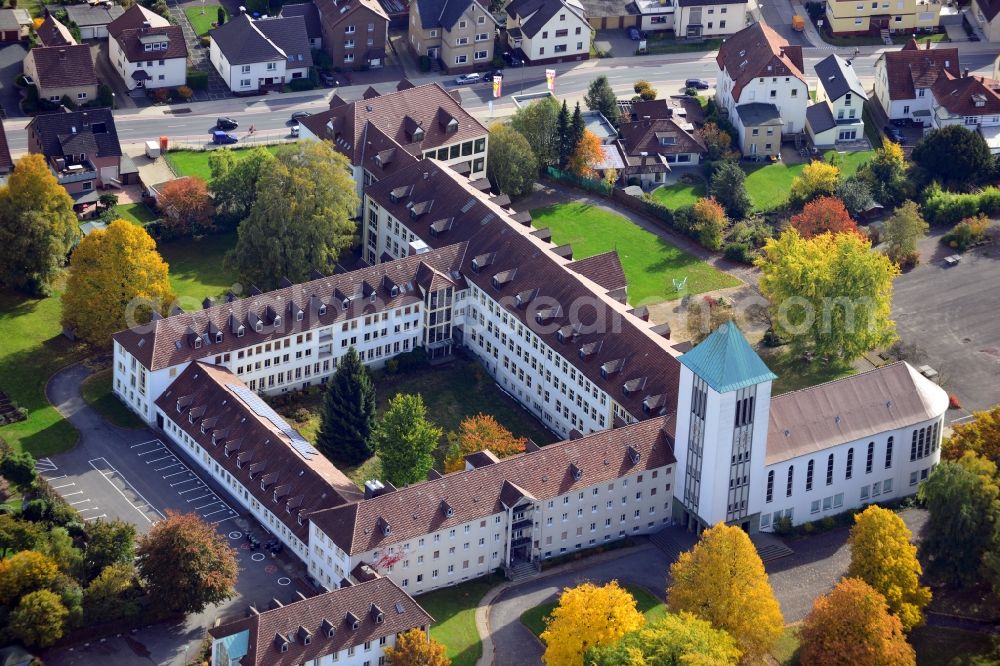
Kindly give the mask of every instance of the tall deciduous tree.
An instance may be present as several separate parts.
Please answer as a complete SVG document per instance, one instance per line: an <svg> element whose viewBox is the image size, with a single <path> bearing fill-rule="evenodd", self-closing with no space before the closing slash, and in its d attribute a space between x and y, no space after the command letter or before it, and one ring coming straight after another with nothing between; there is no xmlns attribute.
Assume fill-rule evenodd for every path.
<svg viewBox="0 0 1000 666"><path fill-rule="evenodd" d="M340 360L336 371L327 383L321 410L321 422L316 443L318 448L323 454L336 463L351 466L356 465L368 459L372 454L370 440L376 419L376 401L375 388L371 376L353 345Z"/></svg>
<svg viewBox="0 0 1000 666"><path fill-rule="evenodd" d="M0 513L0 561L6 558L8 554L12 555L22 551L34 550L43 539L42 529L37 524L18 518L8 513Z"/></svg>
<svg viewBox="0 0 1000 666"><path fill-rule="evenodd" d="M385 647L385 655L388 666L450 666L451 661L447 656L443 645L429 638L425 632L417 627L398 635L394 646Z"/></svg>
<svg viewBox="0 0 1000 666"><path fill-rule="evenodd" d="M522 135L527 140L533 151L539 168L558 165L560 138L558 124L560 106L554 97L545 97L519 109L510 121L510 126Z"/></svg>
<svg viewBox="0 0 1000 666"><path fill-rule="evenodd" d="M127 327L148 322L154 312L166 314L175 297L169 281L168 267L156 250L155 242L144 229L123 220L117 220L103 230L95 230L84 238L73 253L66 290L62 297L63 304L62 325L96 347L110 348L112 334Z"/></svg>
<svg viewBox="0 0 1000 666"><path fill-rule="evenodd" d="M872 196L871 189L867 181L861 179L856 175L839 182L834 195L842 201L849 214L853 217L857 216L871 209L875 202Z"/></svg>
<svg viewBox="0 0 1000 666"><path fill-rule="evenodd" d="M445 472L452 472L464 469L464 456L487 449L501 459L525 451L526 439L522 437L516 437L492 416L485 413L464 418L457 433L448 433L449 449L445 462Z"/></svg>
<svg viewBox="0 0 1000 666"><path fill-rule="evenodd" d="M810 238L825 233L858 233L857 225L851 218L843 202L838 198L831 196L821 196L805 204L802 211L791 218L790 223L804 238Z"/></svg>
<svg viewBox="0 0 1000 666"><path fill-rule="evenodd" d="M946 440L942 449L942 454L946 459L957 460L970 451L996 463L1000 463L1000 404L989 410L974 412L972 420L952 426L952 436Z"/></svg>
<svg viewBox="0 0 1000 666"><path fill-rule="evenodd" d="M528 140L509 124L495 123L490 128L487 168L487 175L493 185L512 198L518 198L530 193L538 173L538 164Z"/></svg>
<svg viewBox="0 0 1000 666"><path fill-rule="evenodd" d="M606 76L600 75L592 81L584 98L584 102L588 109L600 111L604 117L617 127L619 123L620 116L616 96L612 89Z"/></svg>
<svg viewBox="0 0 1000 666"><path fill-rule="evenodd" d="M43 156L39 154L30 154L18 159L6 185L0 186L0 284L38 294L46 293L52 281L70 250L79 238L79 227L72 200L50 171Z"/></svg>
<svg viewBox="0 0 1000 666"><path fill-rule="evenodd" d="M251 149L242 151L238 154L229 149L214 150L209 153L209 161L212 177L210 184L217 213L224 222L234 222L247 218L257 197L257 184L261 175L269 170L275 161L275 155L261 146Z"/></svg>
<svg viewBox="0 0 1000 666"><path fill-rule="evenodd" d="M11 605L20 597L30 592L48 587L55 581L59 573L58 566L50 557L35 551L22 551L0 562L0 604Z"/></svg>
<svg viewBox="0 0 1000 666"><path fill-rule="evenodd" d="M162 215L162 226L165 237L176 237L204 233L213 227L212 220L213 210L212 201L205 182L199 177L187 177L170 181L161 187L157 200L157 206Z"/></svg>
<svg viewBox="0 0 1000 666"><path fill-rule="evenodd" d="M882 233L882 238L886 245L886 254L896 263L902 265L912 265L918 261L917 242L927 233L929 226L920 213L918 205L912 201L905 201L887 220Z"/></svg>
<svg viewBox="0 0 1000 666"><path fill-rule="evenodd" d="M894 207L912 194L912 187L908 175L909 168L900 145L894 142L885 142L882 148L876 151L872 159L860 166L856 175L858 179L866 183L875 202L889 208Z"/></svg>
<svg viewBox="0 0 1000 666"><path fill-rule="evenodd" d="M88 620L94 622L108 622L135 615L138 609L138 604L134 597L137 589L135 568L132 562L119 562L104 568L91 582L85 590L83 602Z"/></svg>
<svg viewBox="0 0 1000 666"><path fill-rule="evenodd" d="M603 155L600 139L589 130L584 129L582 137L576 144L568 163L568 170L582 178L594 178L598 175L593 167L602 161Z"/></svg>
<svg viewBox="0 0 1000 666"><path fill-rule="evenodd" d="M833 194L839 182L840 170L835 165L820 161L813 161L804 167L800 175L795 177L792 182L790 192L790 201L796 205L802 205L815 197Z"/></svg>
<svg viewBox="0 0 1000 666"><path fill-rule="evenodd" d="M540 637L546 647L543 659L547 666L582 666L584 654L591 647L609 645L616 642L629 632L640 628L645 622L643 615L637 610L635 599L614 580L601 587L588 582L563 591L546 627Z"/></svg>
<svg viewBox="0 0 1000 666"><path fill-rule="evenodd" d="M725 208L726 214L732 219L738 220L746 217L753 206L745 185L745 173L736 161L726 160L721 162L712 177L709 192L712 197Z"/></svg>
<svg viewBox="0 0 1000 666"><path fill-rule="evenodd" d="M118 519L108 521L99 519L87 524L86 531L86 547L84 553L84 567L87 580L91 580L107 567L119 563L133 563L135 556L135 542L137 533L134 525Z"/></svg>
<svg viewBox="0 0 1000 666"><path fill-rule="evenodd" d="M47 647L62 637L66 620L69 613L57 594L49 590L39 590L24 596L11 613L9 620L9 630L15 637L29 647Z"/></svg>
<svg viewBox="0 0 1000 666"><path fill-rule="evenodd" d="M739 154L732 149L732 138L730 134L722 129L714 122L709 121L700 129L696 132L706 147L705 161L711 162L722 160L728 160L737 158Z"/></svg>
<svg viewBox="0 0 1000 666"><path fill-rule="evenodd" d="M920 138L911 155L912 159L933 178L955 185L966 186L977 183L991 176L995 172L993 155L980 132L958 125L949 125L940 129L931 130Z"/></svg>
<svg viewBox="0 0 1000 666"><path fill-rule="evenodd" d="M856 234L824 234L811 239L803 239L795 229L787 229L780 237L768 241L757 264L761 269L760 289L769 301L774 328L779 336L790 341L792 349L797 353L812 349L818 356L851 361L874 347L886 345L895 338L895 324L890 318L892 282L899 270L886 256L871 251L870 243Z"/></svg>
<svg viewBox="0 0 1000 666"><path fill-rule="evenodd" d="M850 535L851 560L846 576L861 579L885 597L890 612L900 619L905 632L924 623L923 611L931 599L930 589L920 585L922 568L917 558L917 547L911 543L912 535L908 527L897 514L873 504L856 516Z"/></svg>
<svg viewBox="0 0 1000 666"><path fill-rule="evenodd" d="M426 479L426 475L433 465L432 453L438 444L442 431L427 420L425 407L421 395L398 394L390 400L388 408L373 432L374 449L378 453L383 478L396 486L404 486Z"/></svg>
<svg viewBox="0 0 1000 666"><path fill-rule="evenodd" d="M1000 567L991 567L990 553L1000 552L1000 537L996 528L1000 521L1000 483L997 478L997 466L992 462L967 451L958 461L943 461L918 489L918 497L926 504L929 514L921 545L930 562L929 566L943 575L953 585L970 586L986 578L993 582L995 590L1000 591Z"/></svg>
<svg viewBox="0 0 1000 666"><path fill-rule="evenodd" d="M685 612L676 614L668 613L661 619L640 629L627 633L617 643L588 649L583 663L589 666L734 666L739 663L740 653L735 641L727 632L714 628L710 623Z"/></svg>
<svg viewBox="0 0 1000 666"><path fill-rule="evenodd" d="M883 666L912 666L916 663L914 650L907 642L898 618L888 613L884 596L860 579L846 577L828 594L817 598L800 631L801 645L800 663L815 666L857 666L863 664Z"/></svg>
<svg viewBox="0 0 1000 666"><path fill-rule="evenodd" d="M37 475L34 458L29 451L17 452L13 451L6 454L0 462L0 474L9 481L22 489L26 489L34 482Z"/></svg>
<svg viewBox="0 0 1000 666"><path fill-rule="evenodd" d="M745 658L752 661L762 658L772 647L783 631L783 617L768 580L762 561L746 533L738 527L720 524L703 532L700 540L693 549L682 554L671 567L671 585L667 591L668 607L674 612L687 611L712 624L715 628L727 631L736 641Z"/></svg>
<svg viewBox="0 0 1000 666"><path fill-rule="evenodd" d="M698 234L698 242L704 247L711 250L717 250L721 248L728 221L724 208L712 197L700 198L692 207L692 216L693 228Z"/></svg>
<svg viewBox="0 0 1000 666"><path fill-rule="evenodd" d="M233 596L238 570L235 552L214 528L194 514L179 514L168 510L166 518L153 525L149 533L140 537L137 552L138 570L152 601L158 608L177 613L199 612L209 605L227 600Z"/></svg>
<svg viewBox="0 0 1000 666"><path fill-rule="evenodd" d="M339 255L353 243L357 229L351 219L357 212L358 202L348 160L324 141L310 141L279 148L274 162L258 177L256 198L248 218L239 225L237 245L226 257L227 264L237 270L243 280L266 290L277 286L283 276L297 282L306 281L314 269L327 273L333 272Z"/></svg>

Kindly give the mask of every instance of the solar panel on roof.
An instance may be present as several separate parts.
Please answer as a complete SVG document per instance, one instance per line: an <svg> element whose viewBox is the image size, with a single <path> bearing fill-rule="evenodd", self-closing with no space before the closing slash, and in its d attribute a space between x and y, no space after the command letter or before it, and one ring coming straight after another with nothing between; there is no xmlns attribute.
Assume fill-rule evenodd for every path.
<svg viewBox="0 0 1000 666"><path fill-rule="evenodd" d="M294 429L290 426L268 405L255 393L243 386L227 384L226 387L244 402L255 414L270 421L276 428L290 439L292 445L307 461L314 456L318 455L318 451Z"/></svg>

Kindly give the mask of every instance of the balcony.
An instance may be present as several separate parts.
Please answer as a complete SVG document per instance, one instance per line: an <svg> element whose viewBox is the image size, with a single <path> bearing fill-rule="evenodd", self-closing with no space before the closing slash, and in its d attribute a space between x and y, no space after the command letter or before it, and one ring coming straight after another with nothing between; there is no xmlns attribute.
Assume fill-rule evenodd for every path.
<svg viewBox="0 0 1000 666"><path fill-rule="evenodd" d="M532 527L533 523L532 519L528 518L514 522L511 527L512 531L515 531L519 529L530 528Z"/></svg>
<svg viewBox="0 0 1000 666"><path fill-rule="evenodd" d="M73 164L67 164L65 159L61 158L50 158L50 167L57 178L59 184L63 185L97 179L97 171L93 164L88 160Z"/></svg>
<svg viewBox="0 0 1000 666"><path fill-rule="evenodd" d="M530 536L526 537L523 537L512 540L511 544L511 548L516 548L520 546L530 545L532 541L531 537Z"/></svg>

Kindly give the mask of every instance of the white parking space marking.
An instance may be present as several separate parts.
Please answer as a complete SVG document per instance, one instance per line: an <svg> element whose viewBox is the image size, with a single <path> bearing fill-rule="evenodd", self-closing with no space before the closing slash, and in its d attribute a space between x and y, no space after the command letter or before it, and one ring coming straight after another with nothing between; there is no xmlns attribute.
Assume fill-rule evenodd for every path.
<svg viewBox="0 0 1000 666"><path fill-rule="evenodd" d="M150 464L158 462L165 460L174 459L172 455L168 455L160 458L149 460L146 461L146 464Z"/></svg>
<svg viewBox="0 0 1000 666"><path fill-rule="evenodd" d="M85 517L85 521L95 520L103 518L107 518L107 514L102 514L95 516Z"/></svg>
<svg viewBox="0 0 1000 666"><path fill-rule="evenodd" d="M99 507L90 507L86 508L78 509L77 512L80 513L87 511L94 511L99 510Z"/></svg>
<svg viewBox="0 0 1000 666"><path fill-rule="evenodd" d="M41 473L50 472L57 470L58 468L49 458L45 457L46 458L40 458L35 461L35 467L37 471Z"/></svg>
<svg viewBox="0 0 1000 666"><path fill-rule="evenodd" d="M80 490L82 491L79 491L63 494L63 498L67 497L83 494L84 491Z"/></svg>
<svg viewBox="0 0 1000 666"><path fill-rule="evenodd" d="M161 452L166 449L164 449L161 445L161 447L142 452L137 454L137 455L142 456L153 454Z"/></svg>
<svg viewBox="0 0 1000 666"><path fill-rule="evenodd" d="M55 491L56 490L63 488L74 486L76 485L75 482L71 482L61 485L52 487Z"/></svg>
<svg viewBox="0 0 1000 666"><path fill-rule="evenodd" d="M215 501L205 504L201 506L194 507L194 510L198 511L220 503L217 499L216 501Z"/></svg>
<svg viewBox="0 0 1000 666"><path fill-rule="evenodd" d="M186 470L181 470L183 471L173 473L166 475L163 476L164 479L166 479L186 473ZM170 484L173 485L175 484Z"/></svg>
<svg viewBox="0 0 1000 666"><path fill-rule="evenodd" d="M154 468L154 471L161 471L172 468L176 467L181 466L181 463L176 463L168 465L162 467Z"/></svg>
<svg viewBox="0 0 1000 666"><path fill-rule="evenodd" d="M79 504L81 504L93 501L90 499L84 499L75 502L71 502L70 504L71 506L75 506Z"/></svg>
<svg viewBox="0 0 1000 666"><path fill-rule="evenodd" d="M130 448L136 448L153 444L160 445L163 443L158 440L151 440L136 444L130 446Z"/></svg>
<svg viewBox="0 0 1000 666"><path fill-rule="evenodd" d="M141 509L126 495L126 490L133 496L137 498L150 510L156 513L162 519L166 517L149 503L125 478L117 469L115 469L105 458L101 457L87 461L91 466L102 475L121 496L131 506L138 512L151 524L155 522L148 514L148 512ZM122 487L115 483L115 478L120 479ZM94 463L98 461L102 463L100 467Z"/></svg>
<svg viewBox="0 0 1000 666"><path fill-rule="evenodd" d="M51 477L42 477L49 483L63 479L67 477L68 476L64 474L59 476Z"/></svg>
<svg viewBox="0 0 1000 666"><path fill-rule="evenodd" d="M202 487L198 487L189 489L183 491L179 491L178 495L179 494L183 495L184 494L192 492L196 492L204 490L205 488L204 486L200 486ZM199 482L200 484L200 479Z"/></svg>
<svg viewBox="0 0 1000 666"><path fill-rule="evenodd" d="M191 478L183 481L175 482L170 484L171 488L172 487L188 483L195 481L199 481L199 480L195 478Z"/></svg>
<svg viewBox="0 0 1000 666"><path fill-rule="evenodd" d="M189 499L185 500L189 503L202 499L209 497L213 497L214 495L212 493L208 493L203 495Z"/></svg>

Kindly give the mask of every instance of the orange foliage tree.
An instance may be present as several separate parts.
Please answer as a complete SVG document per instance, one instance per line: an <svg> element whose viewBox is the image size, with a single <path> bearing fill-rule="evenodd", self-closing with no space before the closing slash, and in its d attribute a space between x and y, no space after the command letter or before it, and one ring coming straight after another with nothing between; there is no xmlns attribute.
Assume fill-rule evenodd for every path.
<svg viewBox="0 0 1000 666"><path fill-rule="evenodd" d="M164 231L168 236L178 236L201 233L211 229L214 210L209 192L205 181L197 177L186 177L167 182L161 189L157 198L157 205L162 215Z"/></svg>
<svg viewBox="0 0 1000 666"><path fill-rule="evenodd" d="M839 198L831 196L823 196L805 204L803 211L791 217L791 225L805 238L810 238L828 232L835 234L851 232L859 233L856 223L852 220L843 202Z"/></svg>
<svg viewBox="0 0 1000 666"><path fill-rule="evenodd" d="M595 178L597 174L592 166L602 162L603 156L600 139L592 132L585 129L583 135L574 149L568 163L569 171L583 178Z"/></svg>
<svg viewBox="0 0 1000 666"><path fill-rule="evenodd" d="M449 447L445 462L445 472L452 472L464 469L464 456L487 449L502 459L525 450L526 438L516 437L499 423L492 415L478 414L464 419L461 423L458 432L448 434Z"/></svg>

